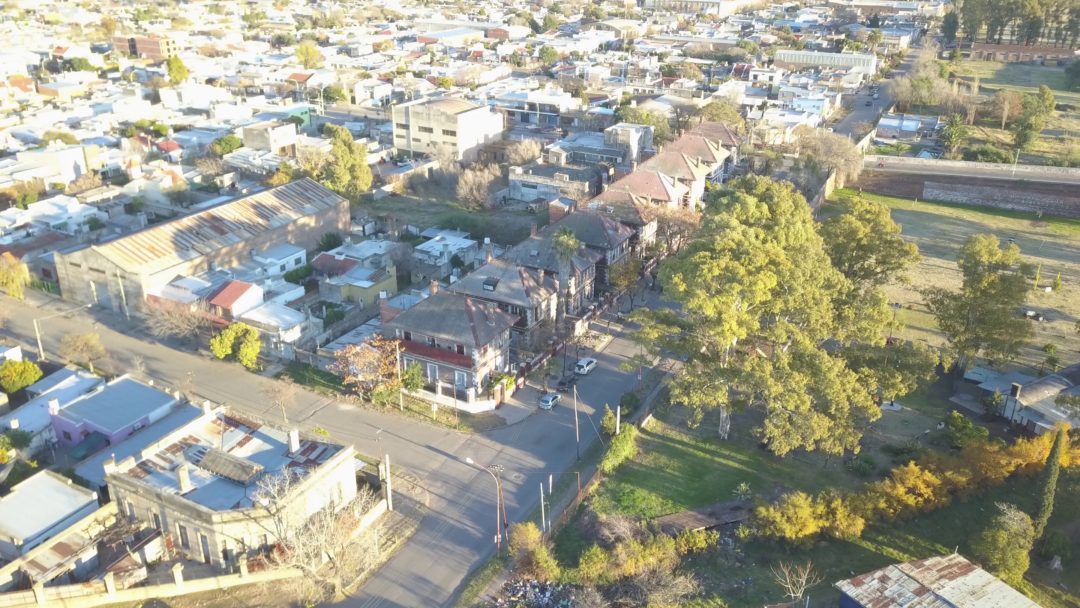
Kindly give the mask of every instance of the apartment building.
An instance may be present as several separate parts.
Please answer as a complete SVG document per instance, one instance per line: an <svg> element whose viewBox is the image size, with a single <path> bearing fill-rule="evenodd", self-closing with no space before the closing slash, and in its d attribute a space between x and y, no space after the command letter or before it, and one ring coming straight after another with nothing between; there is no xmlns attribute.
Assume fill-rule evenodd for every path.
<svg viewBox="0 0 1080 608"><path fill-rule="evenodd" d="M393 108L393 124L394 146L398 150L414 154L433 154L445 147L452 151L453 158L459 161L471 162L476 159L480 149L485 143L501 140L504 128L503 115L486 106L481 106L460 98L437 98L418 100L398 105Z"/></svg>
<svg viewBox="0 0 1080 608"><path fill-rule="evenodd" d="M117 36L113 38L113 44L115 49L125 52L131 57L144 58L153 62L161 62L178 55L178 48L176 42L170 38L159 36L143 36Z"/></svg>

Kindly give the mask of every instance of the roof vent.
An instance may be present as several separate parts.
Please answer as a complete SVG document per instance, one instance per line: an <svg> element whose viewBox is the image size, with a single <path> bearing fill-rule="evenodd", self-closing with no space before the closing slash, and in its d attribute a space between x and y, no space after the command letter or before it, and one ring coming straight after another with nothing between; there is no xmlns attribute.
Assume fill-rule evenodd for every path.
<svg viewBox="0 0 1080 608"><path fill-rule="evenodd" d="M494 292L500 280L496 277L489 277L483 280L483 290L488 291Z"/></svg>

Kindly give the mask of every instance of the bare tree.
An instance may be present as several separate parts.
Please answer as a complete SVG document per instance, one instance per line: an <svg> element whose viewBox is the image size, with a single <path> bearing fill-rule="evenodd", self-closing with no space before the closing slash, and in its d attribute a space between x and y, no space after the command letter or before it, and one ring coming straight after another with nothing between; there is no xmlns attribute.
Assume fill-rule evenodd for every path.
<svg viewBox="0 0 1080 608"><path fill-rule="evenodd" d="M499 168L495 165L479 165L465 170L459 177L456 192L458 198L476 207L487 207L492 193L502 176Z"/></svg>
<svg viewBox="0 0 1080 608"><path fill-rule="evenodd" d="M837 177L837 185L840 186L858 176L862 169L863 155L851 140L838 134L802 126L795 130L801 158L810 166L815 166L821 169L825 175L835 170Z"/></svg>
<svg viewBox="0 0 1080 608"><path fill-rule="evenodd" d="M209 319L201 310L172 305L149 306L146 317L147 327L151 334L157 337L197 338L203 330L209 327L210 323Z"/></svg>
<svg viewBox="0 0 1080 608"><path fill-rule="evenodd" d="M822 582L823 577L815 572L813 563L809 561L800 565L790 563L780 562L771 568L776 584L783 589L788 598L793 602L800 600L805 594L808 589Z"/></svg>
<svg viewBox="0 0 1080 608"><path fill-rule="evenodd" d="M61 340L60 349L60 355L67 360L80 364L86 365L92 374L94 370L94 362L105 357L106 352L98 334L92 333L68 335Z"/></svg>
<svg viewBox="0 0 1080 608"><path fill-rule="evenodd" d="M92 172L88 172L81 175L67 185L65 189L65 194L73 196L79 194L101 187L104 183L98 174Z"/></svg>
<svg viewBox="0 0 1080 608"><path fill-rule="evenodd" d="M290 382L280 381L276 381L263 387L260 392L274 408L279 409L284 423L288 425L287 410L288 406L293 404L298 393L297 386Z"/></svg>
<svg viewBox="0 0 1080 608"><path fill-rule="evenodd" d="M699 591L700 587L696 580L690 575L677 573L665 568L653 567L619 583L614 590L620 602L634 606L678 606L684 604L685 600Z"/></svg>
<svg viewBox="0 0 1080 608"><path fill-rule="evenodd" d="M205 156L194 160L194 167L204 176L210 178L221 175L225 170L223 160L214 156Z"/></svg>
<svg viewBox="0 0 1080 608"><path fill-rule="evenodd" d="M507 161L510 165L523 165L531 162L539 158L542 153L542 147L540 142L536 140L523 140L514 143L507 147L506 151Z"/></svg>
<svg viewBox="0 0 1080 608"><path fill-rule="evenodd" d="M379 523L373 523L361 531L359 525L364 515L377 504L378 498L369 487L360 488L355 498L338 508L332 503L305 518L303 509L297 508L292 490L303 481L303 474L287 468L285 474L265 476L259 483L255 498L256 515L269 515L259 524L271 532L279 545L272 554L272 560L278 567L299 569L303 574L300 580L302 594L311 602L342 598L347 583L361 572L373 566L379 555Z"/></svg>
<svg viewBox="0 0 1080 608"><path fill-rule="evenodd" d="M407 243L399 242L392 247L389 252L389 256L393 263L398 274L410 274L413 269L414 259L413 255L414 251L413 247Z"/></svg>
<svg viewBox="0 0 1080 608"><path fill-rule="evenodd" d="M306 175L311 176L319 176L331 158L327 153L310 148L299 148L296 153L296 165L299 170Z"/></svg>

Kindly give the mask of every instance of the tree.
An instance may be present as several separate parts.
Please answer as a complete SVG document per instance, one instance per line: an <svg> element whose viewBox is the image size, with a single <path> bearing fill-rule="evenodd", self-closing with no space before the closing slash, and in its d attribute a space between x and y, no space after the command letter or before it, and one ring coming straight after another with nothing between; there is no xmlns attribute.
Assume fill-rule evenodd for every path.
<svg viewBox="0 0 1080 608"><path fill-rule="evenodd" d="M323 168L320 182L331 190L353 201L358 201L361 195L370 189L373 179L367 159L367 147L356 142L346 128L328 123L323 132L330 137L332 143L330 156Z"/></svg>
<svg viewBox="0 0 1080 608"><path fill-rule="evenodd" d="M250 29L257 29L266 21L267 17L266 13L264 11L257 9L251 9L244 13L241 18L242 22Z"/></svg>
<svg viewBox="0 0 1080 608"><path fill-rule="evenodd" d="M1034 540L1042 539L1054 507L1056 490L1061 466L1062 452L1068 441L1068 433L1064 427L1058 427L1052 447L1042 472L1040 482L1041 491L1039 508L1034 519Z"/></svg>
<svg viewBox="0 0 1080 608"><path fill-rule="evenodd" d="M1000 128L1005 129L1010 118L1018 118L1023 108L1023 97L1015 90L1002 88L998 90L993 99L992 105L995 113L1000 116L1001 126Z"/></svg>
<svg viewBox="0 0 1080 608"><path fill-rule="evenodd" d="M458 198L476 208L484 208L489 206L490 198L502 176L501 171L497 165L491 164L483 164L471 167L462 172L457 182L456 193Z"/></svg>
<svg viewBox="0 0 1080 608"><path fill-rule="evenodd" d="M63 336L60 345L60 354L63 358L78 364L86 365L92 374L94 370L94 362L106 356L106 352L97 333L87 333Z"/></svg>
<svg viewBox="0 0 1080 608"><path fill-rule="evenodd" d="M848 138L832 132L802 126L795 129L801 160L808 166L818 169L822 178L832 172L836 173L840 185L857 177L862 170L863 155L860 149Z"/></svg>
<svg viewBox="0 0 1080 608"><path fill-rule="evenodd" d="M335 84L326 86L322 90L322 94L325 101L331 103L341 102L346 100L347 96L346 92L342 86Z"/></svg>
<svg viewBox="0 0 1080 608"><path fill-rule="evenodd" d="M118 25L116 19L109 15L104 15L99 22L99 26L106 39L111 40L117 30Z"/></svg>
<svg viewBox="0 0 1080 608"><path fill-rule="evenodd" d="M671 207L664 205L646 205L646 212L657 219L657 235L656 242L659 247L662 256L672 255L679 252L684 245L691 239L701 222L701 214L693 209L678 207Z"/></svg>
<svg viewBox="0 0 1080 608"><path fill-rule="evenodd" d="M955 42L957 33L959 29L960 25L959 17L956 11L950 11L944 16L941 28L944 39L947 44L951 44Z"/></svg>
<svg viewBox="0 0 1080 608"><path fill-rule="evenodd" d="M1053 112L1056 106L1056 102L1054 94L1050 88L1047 85L1043 84L1039 86L1038 93L1038 100L1043 109L1046 114Z"/></svg>
<svg viewBox="0 0 1080 608"><path fill-rule="evenodd" d="M237 136L233 134L227 134L213 141L209 147L210 151L217 156L221 157L234 151L243 146L242 140Z"/></svg>
<svg viewBox="0 0 1080 608"><path fill-rule="evenodd" d="M793 604L804 597L806 591L820 583L824 580L822 576L815 572L813 563L809 561L799 565L781 562L771 568L774 580L778 586L782 589Z"/></svg>
<svg viewBox="0 0 1080 608"><path fill-rule="evenodd" d="M936 377L935 370L939 362L939 355L923 344L912 342L893 344L858 343L845 348L840 351L849 368L855 371L863 384L880 403L900 399L914 392L922 385L929 383Z"/></svg>
<svg viewBox="0 0 1080 608"><path fill-rule="evenodd" d="M219 359L233 358L247 369L254 371L259 369L258 358L262 348L262 344L259 332L256 328L241 322L233 322L211 338L209 345L212 354Z"/></svg>
<svg viewBox="0 0 1080 608"><path fill-rule="evenodd" d="M170 56L166 62L166 69L169 81L175 85L179 84L187 80L189 76L189 70L180 58L176 56Z"/></svg>
<svg viewBox="0 0 1080 608"><path fill-rule="evenodd" d="M10 297L20 300L25 298L25 286L30 283L30 275L28 266L12 254L7 251L0 253L0 289Z"/></svg>
<svg viewBox="0 0 1080 608"><path fill-rule="evenodd" d="M296 46L296 58L305 69L312 69L322 65L324 58L315 42L311 40L303 40Z"/></svg>
<svg viewBox="0 0 1080 608"><path fill-rule="evenodd" d="M321 236L317 244L317 251L329 251L341 246L344 242L342 236L336 232L327 232Z"/></svg>
<svg viewBox="0 0 1080 608"><path fill-rule="evenodd" d="M105 185L103 181L99 175L93 172L88 172L79 176L65 187L65 194L72 196L86 192Z"/></svg>
<svg viewBox="0 0 1080 608"><path fill-rule="evenodd" d="M1007 583L1015 587L1019 587L1030 564L1030 553L1034 545L1035 531L1032 519L1025 513L1013 505L1005 503L997 503L998 513L984 531L973 540L972 547L975 555L984 567Z"/></svg>
<svg viewBox="0 0 1080 608"><path fill-rule="evenodd" d="M613 437L616 435L616 427L617 421L615 412L611 409L609 405L605 404L604 409L604 414L601 420L601 429L606 436Z"/></svg>
<svg viewBox="0 0 1080 608"><path fill-rule="evenodd" d="M666 295L680 305L680 311L664 308L634 311L634 318L642 325L634 338L653 353L665 348L687 361L671 383L672 401L692 407L751 407L764 413L764 421L754 431L768 448L780 456L795 450L819 450L833 455L858 449L863 428L881 415L871 392L836 348L824 348L825 343L879 342L888 317L885 298L874 290L873 297L852 297L856 286L833 265L805 199L789 185L757 176L733 181L726 190L708 193L701 226L692 240L681 251L664 262L659 275Z"/></svg>
<svg viewBox="0 0 1080 608"><path fill-rule="evenodd" d="M628 297L631 311L633 309L634 295L634 290L642 276L643 268L643 263L641 259L635 256L629 256L621 262L611 267L608 272L608 281L614 289L616 296L624 295Z"/></svg>
<svg viewBox="0 0 1080 608"><path fill-rule="evenodd" d="M42 378L43 374L39 366L33 362L28 360L21 361L9 359L0 364L0 391L11 395L33 384Z"/></svg>
<svg viewBox="0 0 1080 608"><path fill-rule="evenodd" d="M63 71L95 71L95 66L87 59L83 57L75 57L63 61Z"/></svg>
<svg viewBox="0 0 1080 608"><path fill-rule="evenodd" d="M523 165L533 161L540 157L542 153L542 144L537 140L527 139L515 142L507 147L506 152L507 162L511 165Z"/></svg>
<svg viewBox="0 0 1080 608"><path fill-rule="evenodd" d="M742 116L738 106L732 101L725 99L713 101L702 107L698 114L699 120L703 122L717 122L725 124L734 129L736 132L741 133L745 131L745 120Z"/></svg>
<svg viewBox="0 0 1080 608"><path fill-rule="evenodd" d="M203 176L212 178L221 175L225 170L224 163L218 158L210 156L198 158L194 161L194 166Z"/></svg>
<svg viewBox="0 0 1080 608"><path fill-rule="evenodd" d="M279 546L269 554L275 565L281 568L296 568L304 574L298 579L309 604L342 598L347 582L358 573L375 565L379 552L379 524L377 520L361 530L356 529L380 499L368 486L361 487L354 498L337 508L331 503L306 518L302 509L295 508L296 498L294 490L305 481L304 473L287 467L283 473L263 476L257 484L255 504L257 510L256 517L265 514L270 523L260 525L268 530Z"/></svg>
<svg viewBox="0 0 1080 608"><path fill-rule="evenodd" d="M67 131L55 130L47 130L42 136L42 142L47 143L54 141L59 141L68 145L75 145L79 143L78 138L73 134Z"/></svg>
<svg viewBox="0 0 1080 608"><path fill-rule="evenodd" d="M560 23L559 20L550 13L544 16L542 23L543 31L550 31L556 29Z"/></svg>
<svg viewBox="0 0 1080 608"><path fill-rule="evenodd" d="M198 336L210 326L209 318L200 310L177 305L161 305L148 307L146 318L147 326L151 334L157 337L164 337L171 336L179 338L193 338Z"/></svg>
<svg viewBox="0 0 1080 608"><path fill-rule="evenodd" d="M540 61L545 65L550 65L559 60L560 56L558 51L554 48L550 46L545 46L540 49L538 57Z"/></svg>
<svg viewBox="0 0 1080 608"><path fill-rule="evenodd" d="M571 262L582 246L573 231L563 225L552 238L552 247L558 262L558 294L556 327L559 332L564 330L564 322L571 299L570 288Z"/></svg>
<svg viewBox="0 0 1080 608"><path fill-rule="evenodd" d="M627 105L622 105L617 108L615 113L617 121L650 126L654 127L653 138L656 144L668 143L674 139L669 118L657 112L651 112Z"/></svg>
<svg viewBox="0 0 1080 608"><path fill-rule="evenodd" d="M963 118L958 114L953 113L949 115L938 139L942 142L949 152L954 152L964 140L967 136L968 130Z"/></svg>
<svg viewBox="0 0 1080 608"><path fill-rule="evenodd" d="M971 442L984 441L988 439L989 435L989 431L984 427L976 425L966 416L958 411L953 410L946 419L945 428L953 448L957 449L961 449Z"/></svg>
<svg viewBox="0 0 1080 608"><path fill-rule="evenodd" d="M796 545L805 545L812 541L821 531L824 525L822 513L812 497L804 492L796 491L783 495L776 503L760 505L754 510L752 524L757 533L762 536L785 540Z"/></svg>
<svg viewBox="0 0 1080 608"><path fill-rule="evenodd" d="M267 178L267 186L276 187L290 183L294 178L294 170L292 164L286 161L287 162L281 162L275 172Z"/></svg>
<svg viewBox="0 0 1080 608"><path fill-rule="evenodd" d="M889 208L880 203L868 200L860 196L844 196L835 203L841 212L828 218L821 223L820 231L833 266L856 285L878 287L893 279L904 279L906 273L920 258L917 246L901 237L901 228L892 218Z"/></svg>
<svg viewBox="0 0 1080 608"><path fill-rule="evenodd" d="M982 234L970 237L962 249L958 261L963 280L960 292L938 287L925 290L924 295L928 307L948 341L951 354L956 358L958 374L962 372L974 357L984 355L992 359L1011 359L1032 334L1030 322L1016 314L1024 303L1031 284L1027 277L1031 268L1021 260L1019 248L1013 243L1003 248L995 235Z"/></svg>
<svg viewBox="0 0 1080 608"><path fill-rule="evenodd" d="M357 395L368 401L385 403L400 390L398 351L400 347L398 341L376 336L361 344L350 345L336 352L335 359L330 366L330 371L342 377L344 385L351 388Z"/></svg>

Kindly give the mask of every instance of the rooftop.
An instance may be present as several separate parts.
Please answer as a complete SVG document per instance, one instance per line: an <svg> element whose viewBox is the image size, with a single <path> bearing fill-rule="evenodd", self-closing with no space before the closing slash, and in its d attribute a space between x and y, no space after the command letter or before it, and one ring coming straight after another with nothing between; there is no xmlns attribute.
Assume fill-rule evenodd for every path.
<svg viewBox="0 0 1080 608"><path fill-rule="evenodd" d="M87 423L102 431L112 434L120 431L158 410L176 402L177 398L166 392L142 383L127 376L121 376L83 396L60 411L58 415L77 424Z"/></svg>
<svg viewBox="0 0 1080 608"><path fill-rule="evenodd" d="M55 399L61 409L80 396L91 391L103 382L100 378L85 371L65 368L53 373L28 388L28 395L37 395L23 405L5 414L0 417L0 428L14 428L11 424L17 420L18 429L34 434L38 433L50 427L51 421L48 403Z"/></svg>
<svg viewBox="0 0 1080 608"><path fill-rule="evenodd" d="M415 332L440 339L464 344L471 348L483 347L496 339L516 322L517 318L490 305L458 294L438 292L401 313L385 326Z"/></svg>
<svg viewBox="0 0 1080 608"><path fill-rule="evenodd" d="M91 248L120 267L131 272L157 272L236 244L254 236L289 224L298 219L343 204L345 199L307 178L254 194L202 211L157 225Z"/></svg>
<svg viewBox="0 0 1080 608"><path fill-rule="evenodd" d="M555 296L557 289L554 277L545 277L541 272L521 267L502 260L493 260L470 273L449 287L451 291L474 297L525 307L537 306Z"/></svg>
<svg viewBox="0 0 1080 608"><path fill-rule="evenodd" d="M125 462L117 461L121 471L115 474L135 479L161 492L177 495L211 510L220 511L252 507L259 480L266 475L280 475L286 471L303 473L319 466L341 450L341 446L302 437L296 453L290 453L288 432L220 409L212 415L200 417L177 430L168 442L149 453ZM190 488L182 492L177 469L182 466L187 467Z"/></svg>
<svg viewBox="0 0 1080 608"><path fill-rule="evenodd" d="M34 537L50 529L81 509L97 503L97 496L95 492L74 484L67 478L48 470L43 470L14 486L9 494L0 499L0 536L23 541Z"/></svg>

